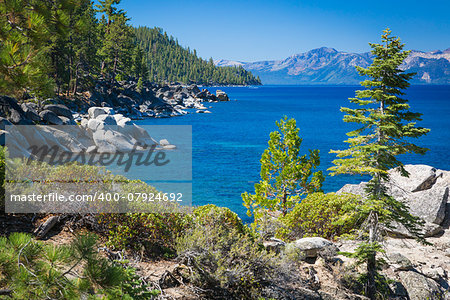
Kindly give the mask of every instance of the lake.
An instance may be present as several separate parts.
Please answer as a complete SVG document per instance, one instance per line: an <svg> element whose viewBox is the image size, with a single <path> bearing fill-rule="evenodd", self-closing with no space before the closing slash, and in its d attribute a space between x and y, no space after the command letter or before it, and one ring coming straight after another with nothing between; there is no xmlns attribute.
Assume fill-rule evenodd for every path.
<svg viewBox="0 0 450 300"><path fill-rule="evenodd" d="M209 88L211 92L221 89L229 95L231 102L205 103L212 114L202 114L192 113L184 116L164 119L148 119L136 122L143 125L192 125L193 205L215 204L228 207L246 221L251 221L246 215L246 209L242 206L241 193L245 191L254 192L253 184L259 180L260 165L259 161L262 153L267 146L270 132L276 130L275 122L285 116L296 119L303 140L301 153L307 153L308 149L319 149L321 157L321 170L325 170L331 166L335 155L329 153L329 149L345 149L346 132L351 131L352 125L342 122L343 113L338 109L343 106L349 106L348 98L354 96L354 91L360 88L355 86L262 86L258 87L231 87ZM450 86L413 86L408 89L406 98L410 100L411 111L423 113L423 120L417 125L432 129L428 135L416 140L416 144L431 149L424 155L405 155L399 159L405 163L425 164L450 171ZM327 176L324 185L324 191L329 192L337 190L347 183L357 183L362 179L349 176Z"/></svg>

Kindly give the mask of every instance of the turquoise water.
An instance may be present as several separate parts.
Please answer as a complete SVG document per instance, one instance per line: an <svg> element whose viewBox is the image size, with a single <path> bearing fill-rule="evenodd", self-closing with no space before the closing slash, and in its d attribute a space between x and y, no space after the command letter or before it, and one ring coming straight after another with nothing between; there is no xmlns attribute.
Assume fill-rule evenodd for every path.
<svg viewBox="0 0 450 300"><path fill-rule="evenodd" d="M244 220L248 221L240 195L244 191L252 192L254 183L259 180L259 162L262 152L266 148L270 132L276 130L275 122L285 116L296 118L302 139L302 153L307 153L307 149L319 149L321 156L321 169L325 170L330 167L335 156L328 153L330 149L343 149L347 146L343 142L346 138L345 133L351 130L352 125L343 123L340 107L349 105L348 98L354 96L354 91L359 87L336 87L264 86L259 87L224 87L220 89L228 93L231 102L206 104L210 108L211 114L199 114L193 113L185 116L165 119L149 119L137 122L138 124L159 125L192 125L193 165L193 205L201 205L210 203L228 207L239 214ZM450 170L450 86L414 86L408 89L407 97L410 101L412 111L423 113L423 121L418 125L432 129L430 133L415 142L431 150L425 155L404 156L400 158L404 163L427 164L442 169ZM337 190L346 183L360 182L360 178L345 176L327 176L323 189L328 192ZM212 93L218 88L210 88Z"/></svg>

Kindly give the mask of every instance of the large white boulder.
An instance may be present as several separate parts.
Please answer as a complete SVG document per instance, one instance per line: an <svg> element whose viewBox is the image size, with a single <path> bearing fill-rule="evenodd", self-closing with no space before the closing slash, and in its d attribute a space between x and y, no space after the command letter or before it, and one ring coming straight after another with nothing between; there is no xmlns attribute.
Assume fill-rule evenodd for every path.
<svg viewBox="0 0 450 300"><path fill-rule="evenodd" d="M103 114L104 115L100 115L97 117L95 119L102 122L106 125L117 125L116 118L115 120L114 116Z"/></svg>
<svg viewBox="0 0 450 300"><path fill-rule="evenodd" d="M123 152L128 152L132 150L134 146L134 143L130 137L123 134L117 131L105 129L107 130L102 129L94 132L93 135L93 139L97 148L97 152L102 153L113 153L118 151Z"/></svg>
<svg viewBox="0 0 450 300"><path fill-rule="evenodd" d="M101 121L96 119L90 119L87 124L87 128L92 132L94 132L98 130L103 130L105 126L104 122Z"/></svg>
<svg viewBox="0 0 450 300"><path fill-rule="evenodd" d="M90 107L88 110L88 114L90 119L94 119L96 118L100 115L106 114L107 115L112 115L114 114L114 110L112 108L108 107Z"/></svg>

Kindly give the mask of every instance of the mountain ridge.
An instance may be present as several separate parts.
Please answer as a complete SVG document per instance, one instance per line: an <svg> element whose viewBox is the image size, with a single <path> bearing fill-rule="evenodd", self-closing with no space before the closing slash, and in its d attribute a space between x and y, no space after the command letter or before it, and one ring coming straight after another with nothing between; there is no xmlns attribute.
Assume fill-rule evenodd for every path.
<svg viewBox="0 0 450 300"><path fill-rule="evenodd" d="M343 85L358 84L362 81L362 77L357 72L355 66L368 67L372 62L373 56L370 52L358 53L339 51L333 48L327 47L320 47L309 51L292 55L282 60L271 60L251 62L247 62L223 59L213 61L218 66L241 66L255 75L260 77L263 84L294 84L303 85L318 84ZM443 50L437 50L428 52L412 50L410 54L401 67L404 70L417 73L411 81L412 84L441 84L446 85L450 84L450 48Z"/></svg>

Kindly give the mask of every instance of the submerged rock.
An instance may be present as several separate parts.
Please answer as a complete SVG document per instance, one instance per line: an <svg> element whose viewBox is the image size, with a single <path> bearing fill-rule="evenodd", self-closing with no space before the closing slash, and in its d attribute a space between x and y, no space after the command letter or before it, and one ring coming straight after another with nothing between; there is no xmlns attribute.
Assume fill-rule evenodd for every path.
<svg viewBox="0 0 450 300"><path fill-rule="evenodd" d="M228 96L224 91L218 90L216 92L216 96L219 101L228 101L230 100Z"/></svg>

